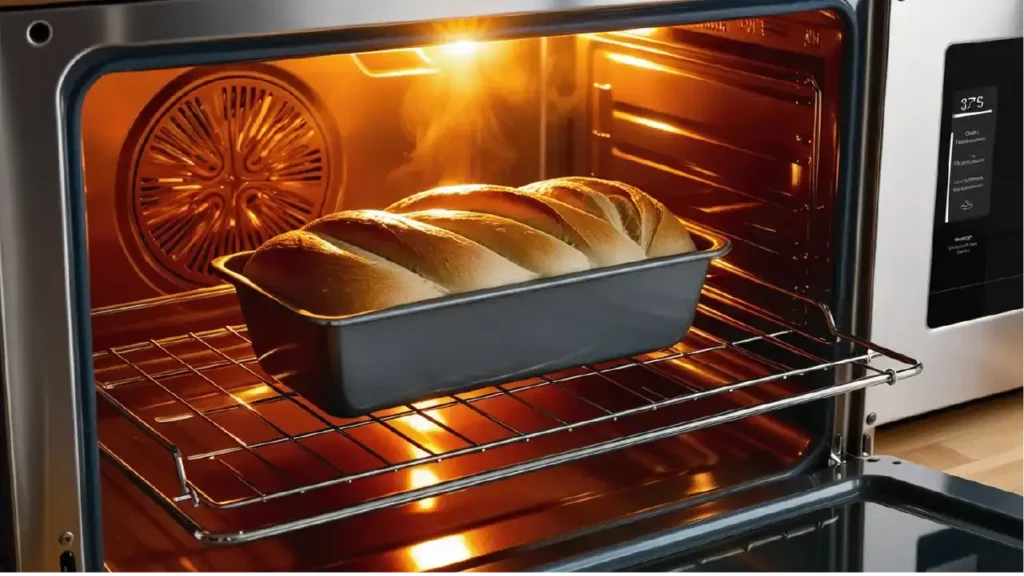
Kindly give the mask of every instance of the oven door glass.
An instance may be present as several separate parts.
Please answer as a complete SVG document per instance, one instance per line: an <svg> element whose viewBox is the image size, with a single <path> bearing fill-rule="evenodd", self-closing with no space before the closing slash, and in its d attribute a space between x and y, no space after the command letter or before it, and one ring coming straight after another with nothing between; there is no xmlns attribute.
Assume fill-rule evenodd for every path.
<svg viewBox="0 0 1024 576"><path fill-rule="evenodd" d="M657 514L535 553L532 559L522 558L496 562L491 568L503 569L523 568L531 559L555 570L697 571L842 572L982 571L1017 572L1022 570L1021 497L887 457L853 461L829 470L769 484L698 505ZM714 510L712 517L678 529L678 524ZM718 513L734 506L736 511Z"/></svg>

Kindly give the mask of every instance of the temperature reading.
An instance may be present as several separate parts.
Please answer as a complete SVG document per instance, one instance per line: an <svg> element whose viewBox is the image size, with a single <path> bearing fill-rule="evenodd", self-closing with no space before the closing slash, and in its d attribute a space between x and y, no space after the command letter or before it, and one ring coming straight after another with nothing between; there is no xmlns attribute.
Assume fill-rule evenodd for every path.
<svg viewBox="0 0 1024 576"><path fill-rule="evenodd" d="M984 107L984 96L972 96L970 97L962 98L960 101L960 111L979 110Z"/></svg>
<svg viewBox="0 0 1024 576"><path fill-rule="evenodd" d="M948 155L945 159L947 174L946 207L944 223L951 223L988 216L990 211L991 180L997 97L995 87L973 88L955 93L951 99L953 111L950 126Z"/></svg>

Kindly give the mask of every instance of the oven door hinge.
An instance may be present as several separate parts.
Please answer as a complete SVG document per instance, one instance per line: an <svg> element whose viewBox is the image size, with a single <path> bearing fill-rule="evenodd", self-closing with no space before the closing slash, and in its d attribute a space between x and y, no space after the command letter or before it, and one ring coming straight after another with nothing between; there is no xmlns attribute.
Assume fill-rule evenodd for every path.
<svg viewBox="0 0 1024 576"><path fill-rule="evenodd" d="M831 466L836 466L843 463L845 454L844 447L844 436L838 433L834 438L830 447L829 464Z"/></svg>

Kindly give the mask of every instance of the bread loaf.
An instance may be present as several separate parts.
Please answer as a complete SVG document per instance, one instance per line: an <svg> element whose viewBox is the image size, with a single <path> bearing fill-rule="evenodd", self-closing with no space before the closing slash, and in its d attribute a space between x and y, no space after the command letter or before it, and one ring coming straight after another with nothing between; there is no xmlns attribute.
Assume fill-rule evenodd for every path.
<svg viewBox="0 0 1024 576"><path fill-rule="evenodd" d="M245 265L242 273L260 287L299 308L321 315L342 316L443 296L448 292L435 283L373 254L352 249L345 250L315 234L300 230L276 236L262 245Z"/></svg>
<svg viewBox="0 0 1024 576"><path fill-rule="evenodd" d="M608 266L641 260L646 256L635 242L604 220L564 203L542 195L532 194L515 189L493 186L469 186L438 188L414 195L399 201L387 208L389 212L403 213L428 209L444 208L486 214L514 220L557 238L584 253L594 267Z"/></svg>
<svg viewBox="0 0 1024 576"><path fill-rule="evenodd" d="M517 189L483 184L437 188L408 197L382 211L366 210L339 212L315 220L301 229L273 238L255 251L242 273L260 287L301 309L326 316L344 316L457 293L489 288L695 250L685 226L661 204L634 187L601 179L574 177L539 182Z"/></svg>

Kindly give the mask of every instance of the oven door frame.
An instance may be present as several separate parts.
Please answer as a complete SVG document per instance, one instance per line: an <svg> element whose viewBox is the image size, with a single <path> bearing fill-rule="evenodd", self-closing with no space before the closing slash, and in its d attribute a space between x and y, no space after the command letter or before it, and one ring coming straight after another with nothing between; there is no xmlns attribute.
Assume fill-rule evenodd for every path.
<svg viewBox="0 0 1024 576"><path fill-rule="evenodd" d="M558 572L593 572L703 571L698 566L710 562L713 572L716 560L740 557L772 541L795 539L819 529L824 537L811 546L820 545L817 570L855 572L893 569L892 555L898 554L906 561L915 560L917 571L933 571L972 554L985 556L978 548L933 546L933 551L922 553L923 538L917 540L918 551L904 547L917 536L898 521L888 525L893 518L870 517L861 506L867 504L885 507L935 522L953 533L966 534L1013 548L1021 548L1021 496L887 456L852 459L831 468L769 482L702 502L700 506L668 506L663 510L654 510L603 531L586 532L497 557L464 566L479 571L512 572L525 569ZM847 505L851 511L812 524L806 518L830 516ZM702 508L721 511L701 520ZM787 570L786 564L766 567L770 570ZM834 529L825 534L825 528L838 519ZM793 526L793 518L805 518ZM766 565L751 565L764 571Z"/></svg>
<svg viewBox="0 0 1024 576"><path fill-rule="evenodd" d="M863 134L848 127L861 126L865 103L867 12L874 0L647 0L640 5L629 0L504 0L486 3L459 0L439 6L410 0L381 0L357 5L329 0L166 0L114 4L85 2L25 8L25 2L0 2L0 379L6 423L7 488L11 499L13 557L19 570L60 570L62 553L70 552L76 569L102 570L98 461L93 384L87 261L80 141L79 110L85 90L99 75L112 71L377 49L444 40L430 22L470 18L495 19L489 38L604 30L766 15L826 8L843 15L849 32L845 72L842 155L837 212L836 320L840 329L855 331L857 271L861 266L864 199L862 151ZM832 452L841 451L843 431L836 428ZM845 418L834 418L828 402L827 426L845 423ZM28 30L33 24L46 27L30 37Z"/></svg>

